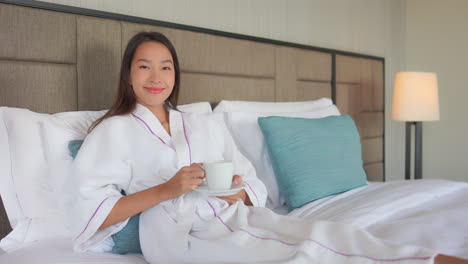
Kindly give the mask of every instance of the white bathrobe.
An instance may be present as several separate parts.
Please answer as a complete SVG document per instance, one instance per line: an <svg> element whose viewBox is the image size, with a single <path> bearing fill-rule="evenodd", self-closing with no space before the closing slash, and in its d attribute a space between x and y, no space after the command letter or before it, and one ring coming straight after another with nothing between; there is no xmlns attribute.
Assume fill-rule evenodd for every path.
<svg viewBox="0 0 468 264"><path fill-rule="evenodd" d="M241 155L225 126L208 115L199 115L170 111L170 128L172 136L167 133L158 120L145 106L137 105L136 110L130 115L114 117L101 122L86 139L74 163L74 173L71 183L76 187L71 190L70 214L75 232L75 250L82 251L98 246L124 227L127 220L99 231L98 229L121 196L121 190L131 194L165 182L175 175L179 169L192 163L216 160L233 160L234 173L242 176L246 185L245 189L254 206L246 206L240 202L230 206L225 201L193 191L185 194L176 199L166 201L143 212L140 218L140 240L144 257L151 263L390 263L431 263L436 252L415 246L390 244L352 227L334 223L312 221L277 215L264 207L267 195L264 184L256 178L254 168L246 158Z"/></svg>

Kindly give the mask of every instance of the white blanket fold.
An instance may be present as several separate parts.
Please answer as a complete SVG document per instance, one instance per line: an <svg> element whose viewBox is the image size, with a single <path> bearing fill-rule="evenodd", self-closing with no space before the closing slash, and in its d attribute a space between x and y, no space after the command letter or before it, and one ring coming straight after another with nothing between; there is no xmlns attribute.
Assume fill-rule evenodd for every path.
<svg viewBox="0 0 468 264"><path fill-rule="evenodd" d="M183 198L145 211L140 218L140 236L143 255L151 263L335 263L432 263L435 251L411 245L399 245L375 238L368 233L351 226L331 222L300 219L295 217L278 215L266 208L244 206L241 202L229 206L223 201L196 193L189 193Z"/></svg>

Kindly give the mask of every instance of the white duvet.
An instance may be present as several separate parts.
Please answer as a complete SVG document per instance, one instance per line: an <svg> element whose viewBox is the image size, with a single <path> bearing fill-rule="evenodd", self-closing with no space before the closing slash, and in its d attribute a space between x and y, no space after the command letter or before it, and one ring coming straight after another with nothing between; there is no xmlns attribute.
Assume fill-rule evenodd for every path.
<svg viewBox="0 0 468 264"><path fill-rule="evenodd" d="M409 243L437 249L443 253L468 258L468 183L439 180L419 180L417 181L402 181L382 183L374 183L337 195L324 198L311 203L290 213L290 215L317 220L328 220L351 224L367 230L378 237L402 243ZM71 241L61 238L55 240L34 242L8 254L0 254L0 263L61 263L65 264L104 263L146 263L138 256L122 256L106 254L88 253L74 253L71 248Z"/></svg>
<svg viewBox="0 0 468 264"><path fill-rule="evenodd" d="M288 214L310 219L334 221L351 224L365 229L377 237L403 243L409 243L437 249L442 253L468 258L468 183L442 180L415 180L411 181L399 181L383 183L371 183L367 186L362 187L337 195L324 198L308 204Z"/></svg>

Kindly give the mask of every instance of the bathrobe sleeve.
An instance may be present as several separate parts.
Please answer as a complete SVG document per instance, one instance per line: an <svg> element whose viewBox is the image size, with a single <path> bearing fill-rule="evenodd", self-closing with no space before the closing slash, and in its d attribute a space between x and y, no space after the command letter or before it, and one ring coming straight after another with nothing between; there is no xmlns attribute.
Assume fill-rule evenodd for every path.
<svg viewBox="0 0 468 264"><path fill-rule="evenodd" d="M130 148L128 119L126 123L123 117L106 119L90 133L85 140L75 160L68 185L66 207L70 228L74 236L74 250L79 251L85 251L95 247L115 233L121 230L127 223L129 219L101 230L98 230L116 203L121 197L121 190L128 188L132 175L131 164L127 154Z"/></svg>
<svg viewBox="0 0 468 264"><path fill-rule="evenodd" d="M229 160L233 161L234 173L243 177L243 181L246 185L245 189L250 199L254 206L264 207L266 203L267 197L267 192L266 188L264 184L256 175L255 169L249 160L239 151L235 142L225 123L220 121L216 119L213 119L214 124L216 127L215 131L219 131L219 136L223 138L224 146L224 156L225 160Z"/></svg>

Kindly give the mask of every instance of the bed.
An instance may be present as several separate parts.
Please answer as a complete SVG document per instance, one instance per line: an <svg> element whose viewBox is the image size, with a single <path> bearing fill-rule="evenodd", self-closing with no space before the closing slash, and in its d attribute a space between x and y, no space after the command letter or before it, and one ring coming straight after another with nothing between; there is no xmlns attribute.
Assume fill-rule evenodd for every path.
<svg viewBox="0 0 468 264"><path fill-rule="evenodd" d="M268 206L276 212L303 218L334 221L355 225L383 239L435 248L446 254L468 258L468 183L442 180L420 180L385 182L384 165L384 58L233 34L45 3L0 1L0 35L3 39L0 54L0 191L2 204L0 212L0 263L146 263L140 254L76 253L71 248L71 239L62 217L64 213L58 204L61 178L54 177L55 164L68 164L74 160L69 156L68 142L86 137L86 127L111 104L123 49L131 36L138 31L158 31L167 34L178 50L182 71L182 87L179 100L183 111L214 115L227 125L242 153L251 160L270 193ZM299 206L290 207L289 199L275 180L273 162L266 149L273 148L258 126L257 119L270 116L315 119L334 115L349 115L357 126L359 154L352 157L359 159L367 178L366 185L315 198Z"/></svg>

